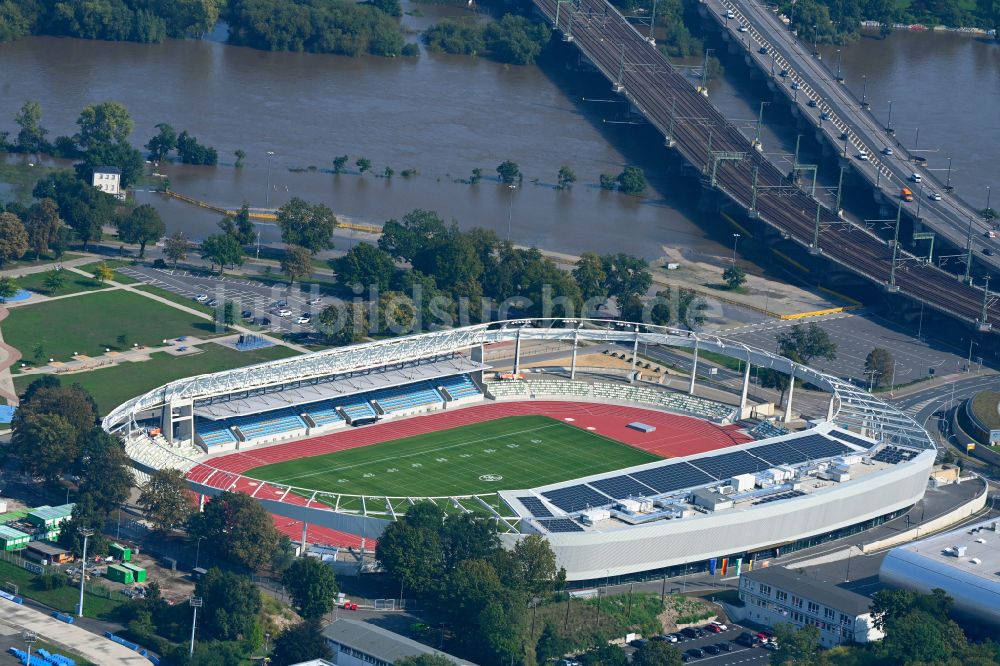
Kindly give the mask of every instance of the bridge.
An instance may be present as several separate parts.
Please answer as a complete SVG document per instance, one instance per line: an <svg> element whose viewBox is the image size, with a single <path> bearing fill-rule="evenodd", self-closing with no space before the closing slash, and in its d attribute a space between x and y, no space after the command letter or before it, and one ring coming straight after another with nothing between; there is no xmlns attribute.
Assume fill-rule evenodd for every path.
<svg viewBox="0 0 1000 666"><path fill-rule="evenodd" d="M1000 300L997 295L967 283L904 250L898 240L900 210L896 209L896 240L887 242L865 227L845 219L792 182L731 123L670 64L647 37L641 34L618 10L603 0L532 0L554 28L577 47L612 84L614 91L621 95L665 137L665 146L676 149L689 163L703 172L703 182L746 211L749 217L761 220L792 240L895 293L903 294L986 331L1000 315Z"/></svg>
<svg viewBox="0 0 1000 666"><path fill-rule="evenodd" d="M908 185L917 199L904 207L904 212L953 246L966 250L965 262L974 257L995 272L1000 268L1000 238L988 239L984 233L992 228L976 209L955 194L949 171L943 182L932 171L924 168L924 151L907 149L895 136L890 113L885 126L872 114L865 84L860 100L845 86L843 76L830 70L792 33L766 5L750 0L702 0L700 7L719 23L730 42L746 52L746 59L769 77L769 87L786 97L800 118L816 129L818 139L824 140L842 154L844 166L849 165L888 201L899 201L901 188ZM995 251L993 256L981 255L976 252L982 245ZM913 173L921 176L920 185L912 181ZM966 263L966 277L972 264ZM868 159L858 159L862 153Z"/></svg>

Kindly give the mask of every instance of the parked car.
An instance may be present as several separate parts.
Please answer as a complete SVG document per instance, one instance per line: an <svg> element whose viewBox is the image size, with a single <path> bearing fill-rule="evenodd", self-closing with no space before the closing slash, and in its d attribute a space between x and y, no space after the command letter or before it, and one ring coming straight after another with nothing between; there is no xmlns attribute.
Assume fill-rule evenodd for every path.
<svg viewBox="0 0 1000 666"><path fill-rule="evenodd" d="M642 648L649 642L645 639L640 639L635 639L629 642L629 645L636 648Z"/></svg>
<svg viewBox="0 0 1000 666"><path fill-rule="evenodd" d="M244 320L248 320L253 318L253 314L251 310L244 310L241 312L241 316Z"/></svg>
<svg viewBox="0 0 1000 666"><path fill-rule="evenodd" d="M209 300L209 296L205 294L197 294L194 298L197 302L202 303L206 302Z"/></svg>
<svg viewBox="0 0 1000 666"><path fill-rule="evenodd" d="M681 630L681 634L689 638L696 638L700 636L699 630L694 627L687 627Z"/></svg>
<svg viewBox="0 0 1000 666"><path fill-rule="evenodd" d="M747 632L742 632L737 638L733 639L733 642L748 647L754 647L760 644L761 640L757 635Z"/></svg>
<svg viewBox="0 0 1000 666"><path fill-rule="evenodd" d="M316 305L321 304L323 300L322 297L318 297L308 301L309 306L310 305Z"/></svg>
<svg viewBox="0 0 1000 666"><path fill-rule="evenodd" d="M297 320L297 324L309 324L311 320L311 313L303 313Z"/></svg>
<svg viewBox="0 0 1000 666"><path fill-rule="evenodd" d="M709 624L705 626L705 630L714 633L721 633L724 631L719 625L713 624Z"/></svg>
<svg viewBox="0 0 1000 666"><path fill-rule="evenodd" d="M690 655L690 658L700 659L706 657L706 651L700 648L691 648L686 651L686 654Z"/></svg>
<svg viewBox="0 0 1000 666"><path fill-rule="evenodd" d="M259 325L264 326L270 326L272 322L270 318L266 317L261 317L255 322Z"/></svg>
<svg viewBox="0 0 1000 666"><path fill-rule="evenodd" d="M279 317L288 317L292 315L292 311L286 308L281 308L283 309L279 309L277 313Z"/></svg>
<svg viewBox="0 0 1000 666"><path fill-rule="evenodd" d="M713 621L709 624L715 625L721 628L722 631L726 631L730 628L727 625L719 621Z"/></svg>
<svg viewBox="0 0 1000 666"><path fill-rule="evenodd" d="M718 647L713 644L703 646L704 651L711 655L717 655L722 651Z"/></svg>
<svg viewBox="0 0 1000 666"><path fill-rule="evenodd" d="M727 642L721 642L714 645L722 651L729 652L733 650L731 643Z"/></svg>
<svg viewBox="0 0 1000 666"><path fill-rule="evenodd" d="M210 307L216 307L220 304L218 300L213 298L208 301L207 304Z"/></svg>

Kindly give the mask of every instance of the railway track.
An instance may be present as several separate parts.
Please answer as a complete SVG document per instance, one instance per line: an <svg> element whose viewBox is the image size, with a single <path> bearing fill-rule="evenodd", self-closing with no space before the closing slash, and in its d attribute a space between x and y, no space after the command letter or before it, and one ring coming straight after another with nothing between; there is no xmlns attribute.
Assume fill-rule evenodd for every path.
<svg viewBox="0 0 1000 666"><path fill-rule="evenodd" d="M677 71L614 7L602 0L533 0L540 11L563 35L571 35L574 42L620 93L664 135L674 140L674 145L690 164L703 170L707 179L714 169L714 186L743 208L751 211L753 204L760 218L787 236L872 281L888 287L891 282L902 293L950 315L974 324L982 318L984 290L965 284L952 275L898 248L893 276L893 246L870 231L846 221L789 180L779 168L751 146L751 142ZM1000 319L1000 303L994 298L987 304L988 320ZM717 154L742 155L738 161L711 159ZM753 196L755 178L758 186L755 202Z"/></svg>

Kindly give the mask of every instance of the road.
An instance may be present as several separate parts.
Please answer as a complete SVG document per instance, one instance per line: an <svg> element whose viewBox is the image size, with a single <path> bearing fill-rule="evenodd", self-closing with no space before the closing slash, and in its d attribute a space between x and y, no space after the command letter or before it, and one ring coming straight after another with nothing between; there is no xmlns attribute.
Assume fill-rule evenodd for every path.
<svg viewBox="0 0 1000 666"><path fill-rule="evenodd" d="M616 9L603 0L581 0L577 3L554 0L534 0L535 4L566 37L571 38L623 96L648 119L689 162L704 173L704 181L794 241L868 279L922 301L935 308L971 323L982 317L984 291L958 281L952 275L920 261L866 229L847 221L787 180L782 169L752 147L746 137L685 79ZM987 302L987 317L1000 318L1000 303Z"/></svg>
<svg viewBox="0 0 1000 666"><path fill-rule="evenodd" d="M753 0L705 0L704 4L737 42L745 45L754 62L773 79L776 89L784 93L798 108L801 114L819 128L830 144L840 151L845 149L853 167L890 200L900 201L900 188L906 184L916 193L916 201L906 205L908 213L916 217L955 246L965 249L971 229L974 252L988 246L996 253L991 257L980 253L975 256L995 270L1000 266L1000 238L988 239L983 236L992 226L982 219L978 211L952 193L930 172L914 162L912 153L908 152L868 109L866 100L858 100L822 61L812 55L812 51L795 37L769 8ZM921 182L918 186L911 178L914 173L921 175ZM940 202L930 198L933 193L941 194ZM862 152L869 156L865 161L857 158ZM727 12L733 12L735 19L727 19ZM807 106L811 100L817 104L813 107ZM842 140L846 133L848 147Z"/></svg>

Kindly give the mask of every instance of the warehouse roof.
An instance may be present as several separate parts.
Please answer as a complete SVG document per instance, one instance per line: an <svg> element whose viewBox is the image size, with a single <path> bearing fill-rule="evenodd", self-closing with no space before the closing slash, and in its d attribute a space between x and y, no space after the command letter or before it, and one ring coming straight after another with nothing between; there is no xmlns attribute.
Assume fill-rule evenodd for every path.
<svg viewBox="0 0 1000 666"><path fill-rule="evenodd" d="M855 617L869 613L871 609L871 599L828 582L781 567L766 567L743 572L741 576L757 582L766 584L779 589L791 592L835 610Z"/></svg>
<svg viewBox="0 0 1000 666"><path fill-rule="evenodd" d="M426 654L435 654L451 660L457 664L476 666L469 662L429 647L411 639L378 626L355 620L345 619L337 619L323 630L324 636L330 640L359 651L385 662L394 663L401 658Z"/></svg>
<svg viewBox="0 0 1000 666"><path fill-rule="evenodd" d="M29 538L30 535L5 525L0 525L0 538L9 539Z"/></svg>
<svg viewBox="0 0 1000 666"><path fill-rule="evenodd" d="M40 518L44 520L52 520L69 518L75 505L71 503L53 507L47 505L38 507L30 511L28 515Z"/></svg>

